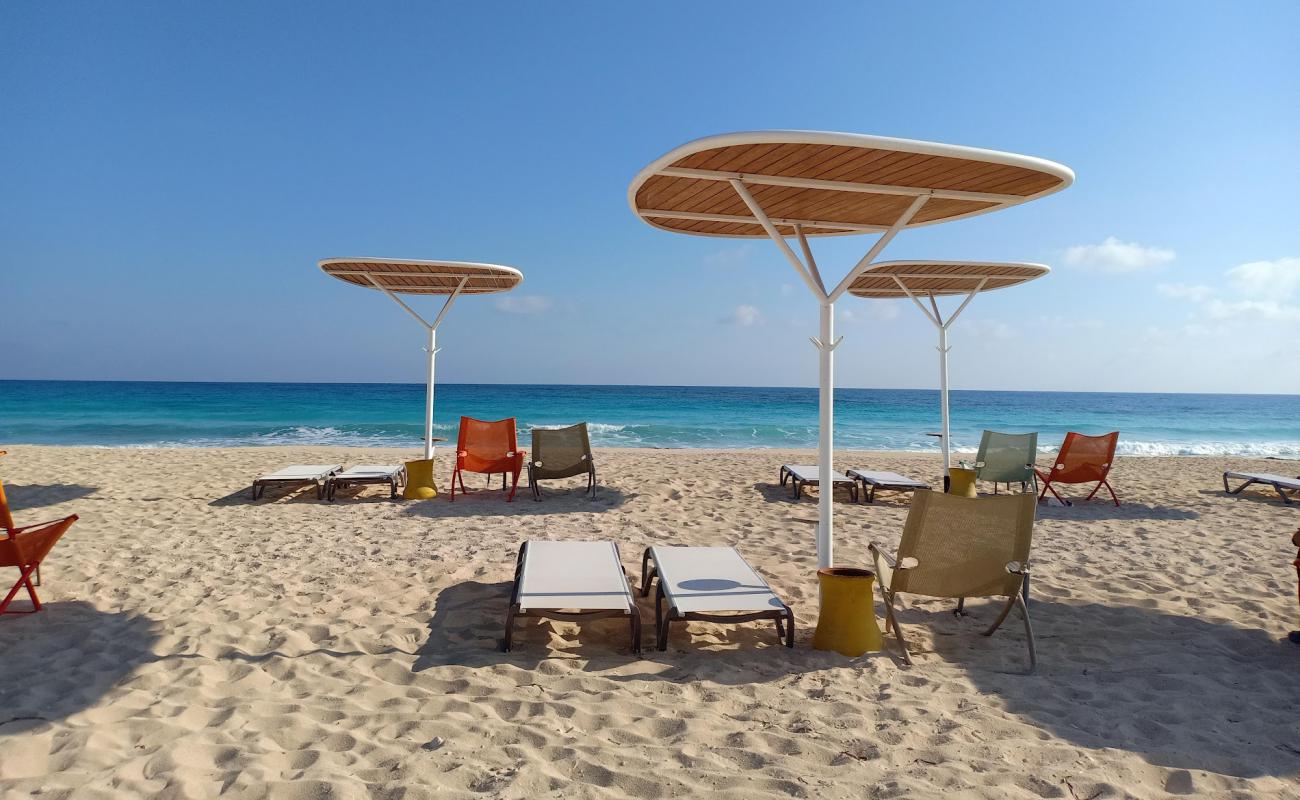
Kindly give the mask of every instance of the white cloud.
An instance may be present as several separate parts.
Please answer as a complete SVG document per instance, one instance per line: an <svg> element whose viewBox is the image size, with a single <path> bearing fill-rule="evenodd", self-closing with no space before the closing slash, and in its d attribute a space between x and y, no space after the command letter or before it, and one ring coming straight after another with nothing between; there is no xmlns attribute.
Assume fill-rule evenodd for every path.
<svg viewBox="0 0 1300 800"><path fill-rule="evenodd" d="M1227 274L1237 290L1246 296L1282 300L1289 299L1300 287L1300 258L1281 258L1273 261L1259 261L1242 264L1229 270Z"/></svg>
<svg viewBox="0 0 1300 800"><path fill-rule="evenodd" d="M1173 283L1175 284L1159 284L1156 288L1161 295L1172 298L1189 300L1193 302L1203 302L1215 294L1215 290L1208 286Z"/></svg>
<svg viewBox="0 0 1300 800"><path fill-rule="evenodd" d="M706 266L717 268L729 268L743 266L747 263L753 250L753 246L747 242L735 247L714 252L704 257L703 261Z"/></svg>
<svg viewBox="0 0 1300 800"><path fill-rule="evenodd" d="M1174 260L1176 254L1174 250L1147 246L1136 243L1125 243L1110 235L1100 244L1070 246L1065 250L1063 260L1066 265L1095 269L1105 272L1116 273L1128 273L1146 270L1161 266Z"/></svg>
<svg viewBox="0 0 1300 800"><path fill-rule="evenodd" d="M542 295L510 294L498 298L495 302L495 307L500 311L517 314L538 314L549 310L553 304L551 298Z"/></svg>
<svg viewBox="0 0 1300 800"><path fill-rule="evenodd" d="M853 308L842 308L839 312L839 320L850 325L863 322L887 322L897 319L900 315L899 307L901 303L897 301L886 300L884 301L868 301L863 304L858 304Z"/></svg>
<svg viewBox="0 0 1300 800"><path fill-rule="evenodd" d="M1251 320L1284 321L1300 321L1300 306L1285 305L1271 300L1262 301L1254 300L1233 301L1210 300L1202 307L1210 319L1221 320L1240 318Z"/></svg>
<svg viewBox="0 0 1300 800"><path fill-rule="evenodd" d="M764 319L761 313L756 307L749 305L740 305L735 308L730 315L719 321L725 324L735 325L741 327L750 327L763 323Z"/></svg>
<svg viewBox="0 0 1300 800"><path fill-rule="evenodd" d="M989 339L1001 341L1007 341L1017 338L1019 334L1015 328L1003 322L989 319L971 319L961 325L962 329L961 335L972 340L981 339Z"/></svg>
<svg viewBox="0 0 1300 800"><path fill-rule="evenodd" d="M793 293L796 287L791 284L787 283L782 283L780 286L780 293L783 295L789 295Z"/></svg>

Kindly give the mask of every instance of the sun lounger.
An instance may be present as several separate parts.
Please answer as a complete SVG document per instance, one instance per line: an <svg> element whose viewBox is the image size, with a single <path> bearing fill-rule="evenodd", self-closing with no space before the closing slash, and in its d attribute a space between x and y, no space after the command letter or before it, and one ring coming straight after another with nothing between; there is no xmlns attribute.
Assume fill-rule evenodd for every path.
<svg viewBox="0 0 1300 800"><path fill-rule="evenodd" d="M803 487L807 485L820 486L820 471L817 465L781 465L779 474L781 486L785 486L788 480L793 483L793 498L797 500L801 495ZM857 486L856 481L835 470L831 470L831 480L833 485L842 485L847 487L854 502L857 502Z"/></svg>
<svg viewBox="0 0 1300 800"><path fill-rule="evenodd" d="M342 464L332 465L294 465L255 479L252 485L252 495L255 500L262 496L267 486L272 484L298 486L314 484L316 488L317 499L323 499L328 479L343 468Z"/></svg>
<svg viewBox="0 0 1300 800"><path fill-rule="evenodd" d="M794 619L792 611L771 589L763 579L733 547L656 547L648 547L643 555L641 595L647 597L652 579L658 578L656 597L656 645L660 651L666 650L669 625L672 621L695 620L729 624L765 619L774 619L779 639L783 638L787 647L794 647ZM662 610L665 599L668 605L667 614Z"/></svg>
<svg viewBox="0 0 1300 800"><path fill-rule="evenodd" d="M506 618L503 651L510 652L514 622L517 617L538 617L572 622L611 617L627 617L630 623L631 647L634 653L641 653L640 619L615 542L610 541L526 541L520 548L510 604Z"/></svg>
<svg viewBox="0 0 1300 800"><path fill-rule="evenodd" d="M1262 484L1272 486L1285 504L1292 504L1293 496L1300 492L1300 477L1293 478L1267 473L1252 473L1232 471L1224 471L1223 476L1224 490L1230 494L1238 494L1247 487L1254 484ZM1235 489L1230 488L1229 483L1230 478L1245 481Z"/></svg>
<svg viewBox="0 0 1300 800"><path fill-rule="evenodd" d="M927 489L931 488L928 484L902 475L896 472L882 471L872 471L851 469L846 472L849 477L861 482L862 486L861 490L866 503L874 503L876 491L884 490L910 492L919 489Z"/></svg>
<svg viewBox="0 0 1300 800"><path fill-rule="evenodd" d="M334 474L328 479L326 494L329 500L334 501L337 489L356 485L387 484L390 489L390 497L396 499L399 489L406 483L406 470L404 465L358 465Z"/></svg>

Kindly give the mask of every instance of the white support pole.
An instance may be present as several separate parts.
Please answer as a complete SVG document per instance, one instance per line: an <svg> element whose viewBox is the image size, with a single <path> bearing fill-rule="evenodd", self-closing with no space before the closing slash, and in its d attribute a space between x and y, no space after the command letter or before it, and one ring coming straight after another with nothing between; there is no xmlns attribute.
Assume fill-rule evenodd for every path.
<svg viewBox="0 0 1300 800"><path fill-rule="evenodd" d="M817 535L818 569L828 568L833 565L833 507L834 483L830 478L834 465L833 431L834 369L834 350L838 343L834 338L834 303L827 298L820 303L820 341L816 342L819 352L819 431L818 454L819 486L819 521Z"/></svg>
<svg viewBox="0 0 1300 800"><path fill-rule="evenodd" d="M428 327L428 373L426 389L426 400L423 459L429 460L434 457L433 436L435 396L435 365L437 352L436 341L436 334L437 330L436 325Z"/></svg>
<svg viewBox="0 0 1300 800"><path fill-rule="evenodd" d="M943 477L946 491L950 475L950 426L948 376L948 357L949 347L947 341L948 328L946 324L938 326L939 336L939 375L941 418L941 440L943 471Z"/></svg>
<svg viewBox="0 0 1300 800"><path fill-rule="evenodd" d="M796 223L794 230L800 243L801 247L807 267L815 281L824 295L826 291L824 281L820 273L806 236L803 231L802 225Z"/></svg>

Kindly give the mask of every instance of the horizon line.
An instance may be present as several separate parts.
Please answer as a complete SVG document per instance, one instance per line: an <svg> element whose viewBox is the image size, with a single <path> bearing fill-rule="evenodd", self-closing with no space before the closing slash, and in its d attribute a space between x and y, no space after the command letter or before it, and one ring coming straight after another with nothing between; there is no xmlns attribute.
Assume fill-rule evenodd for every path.
<svg viewBox="0 0 1300 800"><path fill-rule="evenodd" d="M167 380L111 379L31 378L0 378L0 383L128 383L214 385L245 384L256 385L383 386L399 386L424 387L425 383L386 381L286 381L264 380ZM479 382L449 382L440 382L437 386L526 386L549 387L746 389L800 389L816 391L816 386L715 384L563 383L515 383L495 381ZM1106 394L1197 396L1231 396L1300 397L1300 394L1269 392L1174 392L1123 390L997 389L951 388L952 393L967 392L1004 393ZM836 386L835 389L860 391L939 392L938 387L882 387Z"/></svg>

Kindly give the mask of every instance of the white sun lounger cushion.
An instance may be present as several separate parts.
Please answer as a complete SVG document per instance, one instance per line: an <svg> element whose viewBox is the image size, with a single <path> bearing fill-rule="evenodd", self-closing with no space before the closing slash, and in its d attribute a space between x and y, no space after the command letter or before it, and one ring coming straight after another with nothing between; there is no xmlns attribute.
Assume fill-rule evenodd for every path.
<svg viewBox="0 0 1300 800"><path fill-rule="evenodd" d="M401 465L358 465L347 469L333 477L340 481L364 479L388 479L396 477L405 468Z"/></svg>
<svg viewBox="0 0 1300 800"><path fill-rule="evenodd" d="M873 471L850 469L847 474L874 485L884 487L904 487L922 489L930 487L926 483L897 473L888 471Z"/></svg>
<svg viewBox="0 0 1300 800"><path fill-rule="evenodd" d="M792 474L798 481L806 483L820 483L821 471L817 465L783 465L784 469ZM843 474L838 471L832 469L830 472L832 482L851 482L851 480Z"/></svg>
<svg viewBox="0 0 1300 800"><path fill-rule="evenodd" d="M733 547L651 547L651 553L665 597L679 612L738 612L784 610L785 606L765 581Z"/></svg>
<svg viewBox="0 0 1300 800"><path fill-rule="evenodd" d="M341 463L333 465L294 465L258 478L258 482L279 481L300 481L305 482L323 480L344 467Z"/></svg>
<svg viewBox="0 0 1300 800"><path fill-rule="evenodd" d="M531 609L592 611L599 610L617 610L633 613L634 603L616 546L613 541L526 541L517 602L522 612Z"/></svg>
<svg viewBox="0 0 1300 800"><path fill-rule="evenodd" d="M1224 476L1231 478L1245 480L1250 480L1263 483L1280 485L1286 488L1300 490L1300 478L1287 477L1268 473L1249 473L1245 472L1227 471Z"/></svg>

